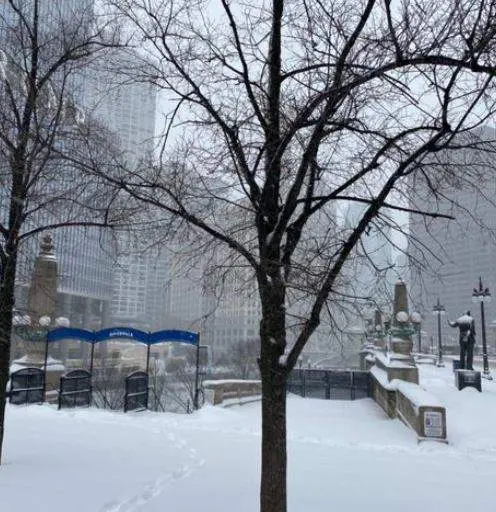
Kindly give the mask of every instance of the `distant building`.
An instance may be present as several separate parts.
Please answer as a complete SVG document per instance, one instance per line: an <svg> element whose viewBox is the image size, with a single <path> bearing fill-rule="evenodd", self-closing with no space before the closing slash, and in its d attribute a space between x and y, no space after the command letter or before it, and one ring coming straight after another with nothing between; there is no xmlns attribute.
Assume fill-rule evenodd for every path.
<svg viewBox="0 0 496 512"><path fill-rule="evenodd" d="M114 139L128 165L133 166L150 156L154 150L156 102L156 90L151 84L139 83L122 83L122 77L97 67L86 69L81 76L80 95L88 113L100 121ZM130 326L146 330L152 330L163 326L162 320L165 310L165 287L168 269L167 262L159 250L153 249L146 251L146 241L140 240L138 235L131 232L121 232L116 235L115 244L114 261L112 267L112 281L109 288L110 304L107 324Z"/></svg>
<svg viewBox="0 0 496 512"><path fill-rule="evenodd" d="M250 268L245 268L230 272L226 277L222 287L222 293L217 302L215 312L214 343L214 356L218 356L223 353L229 352L230 345L250 342L261 339L259 333L261 314L260 298L255 278Z"/></svg>
<svg viewBox="0 0 496 512"><path fill-rule="evenodd" d="M59 265L59 295L57 300L59 313L68 317L74 326L95 329L117 322L145 327L158 325L165 306L164 287L166 268L162 260L154 255L143 255L137 251L122 253L122 247L132 247L133 243L124 235L117 239L110 233L97 228L66 227L53 231L54 246ZM69 76L65 89L66 95L86 116L98 119L113 138L130 163L136 162L153 151L153 138L155 130L155 88L146 84L118 84L119 78L108 71L103 71L94 62ZM91 26L96 0L40 0L39 5L40 30L43 38L48 34L56 48L56 36L63 33L61 23L67 28L76 27L81 35ZM0 2L0 50L17 54L23 51L19 46L19 14L15 13L8 2ZM18 284L16 306L22 309L26 301L26 292L38 246L38 239L24 241L20 249L17 280ZM30 218L27 228L61 222L63 217L60 207L39 211ZM53 193L64 188L71 179L71 169L66 167L54 174ZM29 20L34 1L19 2ZM0 189L0 215L5 204ZM90 198L92 190L85 190ZM52 191L45 187L44 193Z"/></svg>
<svg viewBox="0 0 496 512"><path fill-rule="evenodd" d="M455 219L434 218L411 215L408 251L410 261L412 306L420 312L423 318L423 329L428 337L425 342L430 345L430 337L437 344L437 321L431 310L438 298L446 310L446 316L442 320L443 343L457 345L457 333L447 325L446 318L456 318L469 309L475 318L478 331L477 343L480 344L480 307L471 301L473 288L478 286L478 277L482 277L484 286L488 286L492 293L496 293L496 242L494 234L496 229L496 206L493 201L496 196L496 179L492 157L474 149L463 149L443 155L433 165L444 169L438 175L444 177L428 184L425 180L417 179L411 188L411 206L416 209L449 215ZM495 317L495 307L493 302L486 304L486 322L488 326ZM482 136L493 136L493 130L482 131ZM436 176L436 172L431 172L431 176ZM430 189L434 185L435 193Z"/></svg>
<svg viewBox="0 0 496 512"><path fill-rule="evenodd" d="M206 261L199 259L185 248L178 244L171 248L168 255L169 271L166 289L166 306L164 312L164 320L168 328L181 329L201 332L201 345L208 345L211 350L215 350L216 342L215 326L216 322L216 300L208 276L205 265ZM180 348L175 346L173 350L176 354Z"/></svg>
<svg viewBox="0 0 496 512"><path fill-rule="evenodd" d="M169 263L165 255L158 251L149 250L144 253L133 247L131 243L127 252L118 257L114 267L113 276L110 322L114 325L129 326L145 330L157 330L163 328L172 328L165 319L167 302L169 267Z"/></svg>
<svg viewBox="0 0 496 512"><path fill-rule="evenodd" d="M370 224L366 231L361 237L352 256L348 259L345 270L348 281L348 292L358 298L365 299L369 298L379 304L388 303L390 299L390 293L396 277L393 270L394 265L393 256L393 246L391 240L391 230L389 226L376 221ZM349 202L344 214L343 228L349 232L356 228L366 210L367 206L360 203Z"/></svg>
<svg viewBox="0 0 496 512"><path fill-rule="evenodd" d="M57 313L70 318L74 326L97 328L102 324L107 313L110 296L112 244L109 235L95 228L66 227L52 231L56 254L59 264L59 293L57 299ZM48 161L43 176L43 189L35 192L27 207L33 211L24 225L24 232L43 226L74 220L77 214L75 205L64 201L68 191L76 186L72 167ZM56 58L56 54L46 53L45 47L60 51L58 36L62 35L61 25L76 30L82 35L91 22L94 2L89 0L41 0L39 4L39 44L42 48L39 57L39 66L42 74L45 67L50 64L47 60ZM34 2L29 1L16 3L21 12L15 12L10 2L0 2L0 43L2 66L6 66L3 72L10 83L16 86L16 75L19 79L18 86L22 92L25 69L21 71L29 51L21 43L21 34L26 34L31 26ZM38 248L38 238L24 239L19 249L17 275L16 306L20 309L26 306L27 290ZM60 120L64 129L70 129L80 110L73 108L63 108ZM76 98L76 77L69 76L65 88L64 102L67 107L69 98ZM0 218L6 220L9 189L0 189ZM92 195L88 187L80 187L79 201L83 202ZM41 107L50 112L50 95L45 87L44 92L47 96L46 106L41 100ZM57 202L43 207L45 197L57 198ZM4 109L2 120L9 119L8 105ZM3 160L0 164L9 175L8 162ZM61 105L56 102L53 106L54 112ZM34 173L40 171L34 162ZM63 144L59 137L55 144ZM38 199L35 193L41 193Z"/></svg>

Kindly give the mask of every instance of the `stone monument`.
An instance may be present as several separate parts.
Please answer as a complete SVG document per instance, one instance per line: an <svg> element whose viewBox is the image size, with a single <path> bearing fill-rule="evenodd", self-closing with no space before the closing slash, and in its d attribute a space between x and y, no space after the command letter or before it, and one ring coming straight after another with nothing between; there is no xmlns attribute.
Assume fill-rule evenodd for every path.
<svg viewBox="0 0 496 512"><path fill-rule="evenodd" d="M408 298L406 284L400 279L395 284L394 293L393 314L389 331L390 341L389 345L390 351L386 354L376 356L376 362L377 366L386 372L388 380L399 379L418 384L418 371L412 353L413 346L412 335L415 331L410 321L408 310Z"/></svg>
<svg viewBox="0 0 496 512"><path fill-rule="evenodd" d="M373 398L391 418L397 417L416 432L418 441L429 439L443 442L447 441L446 414L446 409L434 396L424 390L419 384L419 373L412 354L415 316L411 317L408 312L408 297L405 283L400 279L395 285L394 295L393 314L391 321L385 322L385 332L389 339L386 349L377 348L373 353L367 356L365 368L370 370L371 382L371 394Z"/></svg>
<svg viewBox="0 0 496 512"><path fill-rule="evenodd" d="M34 319L39 319L45 315L53 319L55 315L56 299L58 280L57 274L58 268L53 248L53 242L50 234L45 234L41 240L39 254L35 262L34 270L28 294L28 303L27 305L28 313Z"/></svg>
<svg viewBox="0 0 496 512"><path fill-rule="evenodd" d="M375 345L383 349L386 345L384 330L381 311L379 309L375 309L374 314L374 325Z"/></svg>
<svg viewBox="0 0 496 512"><path fill-rule="evenodd" d="M36 259L33 273L28 293L27 311L30 322L23 331L23 350L25 355L21 358L12 362L17 369L25 367L34 367L43 369L45 365L46 347L46 333L53 325L55 314L58 279L58 272L57 263L53 248L53 242L50 233L42 237L39 254ZM65 372L65 368L60 361L48 357L46 371L46 391L58 389L60 376Z"/></svg>

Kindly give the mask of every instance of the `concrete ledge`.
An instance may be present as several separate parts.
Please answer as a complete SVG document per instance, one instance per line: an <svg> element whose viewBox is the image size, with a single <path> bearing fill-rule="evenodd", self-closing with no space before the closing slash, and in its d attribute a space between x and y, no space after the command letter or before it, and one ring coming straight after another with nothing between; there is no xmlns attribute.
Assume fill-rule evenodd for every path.
<svg viewBox="0 0 496 512"><path fill-rule="evenodd" d="M261 395L261 380L242 380L230 379L228 380L214 380L204 381L203 385L206 401L215 405L225 404L226 406L233 405L238 405L247 402L246 398L254 398L251 401L259 400Z"/></svg>
<svg viewBox="0 0 496 512"><path fill-rule="evenodd" d="M437 398L427 392L417 384L396 379L389 382L386 372L375 365L371 370L372 382L372 394L374 399L386 413L391 418L397 417L416 433L418 441L430 439L447 443L446 411Z"/></svg>
<svg viewBox="0 0 496 512"><path fill-rule="evenodd" d="M398 381L400 382L395 382L397 397L397 404L396 408L398 417L416 432L419 440L428 439L432 439L440 441L446 441L447 436L446 419L446 411L437 398L424 390L419 386L411 383Z"/></svg>
<svg viewBox="0 0 496 512"><path fill-rule="evenodd" d="M236 398L226 399L219 405L222 407L226 408L234 406L238 406L247 404L260 401L262 400L262 395L254 395L245 397L240 398Z"/></svg>
<svg viewBox="0 0 496 512"><path fill-rule="evenodd" d="M436 365L438 357L436 355L426 354L414 354L414 356L416 364L425 364Z"/></svg>
<svg viewBox="0 0 496 512"><path fill-rule="evenodd" d="M375 366L373 366L370 371L371 377L372 397L376 402L385 412L390 418L396 418L396 392L394 388L390 386L386 372Z"/></svg>
<svg viewBox="0 0 496 512"><path fill-rule="evenodd" d="M418 369L415 365L412 357L410 356L399 354L391 354L387 355L380 352L375 353L375 363L377 367L384 371L387 375L387 381L400 380L418 384L419 380L419 376Z"/></svg>

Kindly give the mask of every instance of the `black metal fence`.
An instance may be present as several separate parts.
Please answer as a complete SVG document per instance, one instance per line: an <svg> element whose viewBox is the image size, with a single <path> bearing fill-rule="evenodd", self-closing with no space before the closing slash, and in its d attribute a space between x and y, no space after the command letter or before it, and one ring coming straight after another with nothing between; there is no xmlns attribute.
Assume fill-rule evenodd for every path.
<svg viewBox="0 0 496 512"><path fill-rule="evenodd" d="M91 373L85 370L76 369L68 373L60 378L60 385L58 401L58 408L87 407L91 405L92 396Z"/></svg>
<svg viewBox="0 0 496 512"><path fill-rule="evenodd" d="M18 405L34 403L40 403L44 401L45 379L44 373L41 369L35 368L24 368L12 373L10 378L11 385L9 395L9 402Z"/></svg>
<svg viewBox="0 0 496 512"><path fill-rule="evenodd" d="M132 411L145 410L148 408L148 397L149 393L148 380L148 373L141 371L137 371L130 374L125 380L124 412Z"/></svg>
<svg viewBox="0 0 496 512"><path fill-rule="evenodd" d="M371 396L371 383L370 376L368 371L353 370L326 370L304 369L294 369L289 376L287 383L287 391L305 397L327 399L353 400L361 398L366 398Z"/></svg>

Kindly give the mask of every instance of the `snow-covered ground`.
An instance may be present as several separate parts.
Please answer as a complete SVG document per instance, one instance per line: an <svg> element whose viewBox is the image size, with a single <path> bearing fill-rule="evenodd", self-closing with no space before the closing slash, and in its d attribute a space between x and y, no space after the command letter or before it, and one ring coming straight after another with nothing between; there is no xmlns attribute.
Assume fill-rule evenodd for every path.
<svg viewBox="0 0 496 512"><path fill-rule="evenodd" d="M259 403L226 409L207 407L191 416L162 413L122 414L93 409L58 411L49 406L8 407L4 465L0 467L0 511L38 512L255 512L258 508L260 425ZM289 457L289 512L347 511L414 512L459 512L481 508L487 511L496 510L496 383L485 381L482 395L473 389L455 390L449 368L422 367L422 384L447 405L449 445L428 442L417 444L414 434L397 420L389 420L371 399L349 402L316 400L290 397L288 405Z"/></svg>

